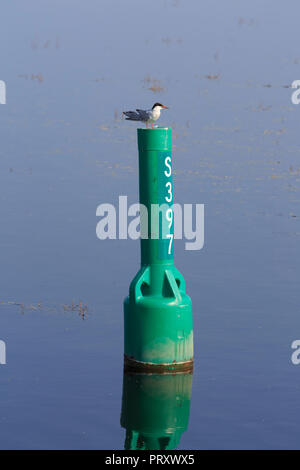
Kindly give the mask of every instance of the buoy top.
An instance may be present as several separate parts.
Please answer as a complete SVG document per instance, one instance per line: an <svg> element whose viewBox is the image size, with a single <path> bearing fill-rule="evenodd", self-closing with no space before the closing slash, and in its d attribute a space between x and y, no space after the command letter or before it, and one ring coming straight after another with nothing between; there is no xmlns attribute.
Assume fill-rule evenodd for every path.
<svg viewBox="0 0 300 470"><path fill-rule="evenodd" d="M158 151L171 150L172 145L171 138L172 134L172 130L173 129L169 128L158 127L153 129L141 128L137 128L138 136L138 145L139 151L155 150Z"/></svg>

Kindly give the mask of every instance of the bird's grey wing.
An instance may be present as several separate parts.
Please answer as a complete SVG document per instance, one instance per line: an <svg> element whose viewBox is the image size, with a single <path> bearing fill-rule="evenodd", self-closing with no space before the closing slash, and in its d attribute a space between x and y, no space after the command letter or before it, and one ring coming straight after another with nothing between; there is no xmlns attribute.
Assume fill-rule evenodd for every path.
<svg viewBox="0 0 300 470"><path fill-rule="evenodd" d="M138 109L136 109L136 110L140 116L140 120L144 121L148 121L150 116L150 115L149 111Z"/></svg>
<svg viewBox="0 0 300 470"><path fill-rule="evenodd" d="M127 115L126 120L140 121L141 119L139 113L133 111L129 111L127 112L123 112L123 113L126 117Z"/></svg>

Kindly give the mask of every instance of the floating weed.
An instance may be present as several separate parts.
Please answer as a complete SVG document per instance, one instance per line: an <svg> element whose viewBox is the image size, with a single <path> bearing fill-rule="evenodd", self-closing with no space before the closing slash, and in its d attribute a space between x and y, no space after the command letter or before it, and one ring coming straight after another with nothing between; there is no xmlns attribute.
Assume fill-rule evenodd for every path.
<svg viewBox="0 0 300 470"><path fill-rule="evenodd" d="M35 80L36 80L40 83L42 83L44 80L44 76L40 73L36 74L30 73L32 74L19 74L18 76L19 78L23 78L27 80L30 79L34 81Z"/></svg>
<svg viewBox="0 0 300 470"><path fill-rule="evenodd" d="M56 36L55 40L47 39L40 40L37 38L32 39L31 42L31 48L32 50L45 49L49 49L52 45L52 48L59 49L60 47L60 41L58 36Z"/></svg>
<svg viewBox="0 0 300 470"><path fill-rule="evenodd" d="M219 80L221 76L220 74L214 74L216 75L209 74L204 76L206 77L204 78L206 78L210 80Z"/></svg>
<svg viewBox="0 0 300 470"><path fill-rule="evenodd" d="M149 90L154 91L152 92L156 93L164 91L164 88L158 83L153 83L151 87L149 87Z"/></svg>
<svg viewBox="0 0 300 470"><path fill-rule="evenodd" d="M244 25L248 26L252 26L256 24L256 20L253 18L249 18L249 19L241 17L239 17L238 21L238 25L240 26Z"/></svg>
<svg viewBox="0 0 300 470"><path fill-rule="evenodd" d="M179 38L163 37L161 38L161 42L165 44L165 45L169 45L173 43L176 43L181 44L183 42L182 38L178 37Z"/></svg>
<svg viewBox="0 0 300 470"><path fill-rule="evenodd" d="M272 109L272 105L264 106L263 104L259 104L258 106L251 109L254 112L268 111Z"/></svg>
<svg viewBox="0 0 300 470"><path fill-rule="evenodd" d="M37 304L33 303L26 305L22 302L12 301L0 301L0 306L16 306L20 308L20 312L22 315L26 312L48 312L46 313L74 312L78 314L83 320L86 319L87 314L89 310L88 305L84 303L80 300L79 303L74 302L73 300L71 304L64 304L60 306L55 306L55 305L51 307L44 305L39 301Z"/></svg>
<svg viewBox="0 0 300 470"><path fill-rule="evenodd" d="M263 134L266 135L267 135L273 134L280 135L286 132L286 129L284 128L276 130L269 129L265 129Z"/></svg>
<svg viewBox="0 0 300 470"><path fill-rule="evenodd" d="M84 320L88 311L88 306L81 301L80 300L78 305L76 302L75 304L73 300L71 305L65 304L64 303L63 308L65 312L68 311L77 312L80 317Z"/></svg>
<svg viewBox="0 0 300 470"><path fill-rule="evenodd" d="M144 77L143 81L145 84L146 85L151 85L151 86L147 88L155 93L166 91L165 90L165 89L161 82L157 79L152 77L148 74Z"/></svg>

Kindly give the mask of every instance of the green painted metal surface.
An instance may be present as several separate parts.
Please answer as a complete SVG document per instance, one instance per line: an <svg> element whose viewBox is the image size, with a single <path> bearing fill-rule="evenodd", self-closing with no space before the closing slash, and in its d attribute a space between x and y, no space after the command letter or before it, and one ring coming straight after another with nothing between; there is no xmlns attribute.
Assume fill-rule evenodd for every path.
<svg viewBox="0 0 300 470"><path fill-rule="evenodd" d="M133 366L149 368L158 365L162 368L171 369L182 368L186 364L187 368L192 367L193 357L193 339L192 306L191 300L186 293L185 282L184 278L174 265L174 239L173 194L171 128L156 128L154 129L138 129L139 169L139 193L140 201L147 209L147 214L141 215L141 268L131 283L128 296L124 303L124 348L126 363L132 361ZM160 217L154 217L158 213Z"/></svg>
<svg viewBox="0 0 300 470"><path fill-rule="evenodd" d="M126 429L125 450L169 450L177 448L182 434L187 430L189 418L192 383L192 374L168 374L164 375L148 374L143 374L139 375L124 375L123 382L122 412L121 415L121 426Z"/></svg>

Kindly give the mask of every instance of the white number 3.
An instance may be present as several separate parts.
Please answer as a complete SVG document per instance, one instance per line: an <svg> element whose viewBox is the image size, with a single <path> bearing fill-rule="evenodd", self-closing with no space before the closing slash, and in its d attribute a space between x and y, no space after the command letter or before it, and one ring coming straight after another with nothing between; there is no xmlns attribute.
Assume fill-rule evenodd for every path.
<svg viewBox="0 0 300 470"><path fill-rule="evenodd" d="M168 189L168 191L169 197L166 196L165 199L167 202L171 202L172 200L172 186L171 182L168 182L167 181L166 186Z"/></svg>

